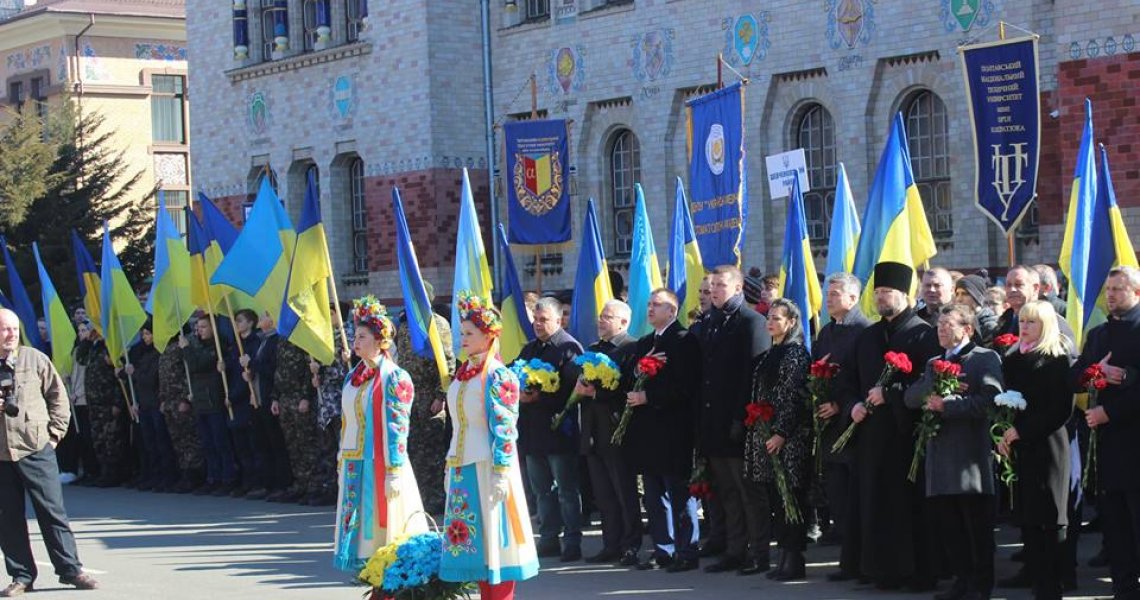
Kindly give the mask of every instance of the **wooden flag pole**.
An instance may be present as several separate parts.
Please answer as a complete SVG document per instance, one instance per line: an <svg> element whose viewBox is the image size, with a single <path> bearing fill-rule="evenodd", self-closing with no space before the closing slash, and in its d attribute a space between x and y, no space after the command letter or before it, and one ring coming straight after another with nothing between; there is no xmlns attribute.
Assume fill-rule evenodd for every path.
<svg viewBox="0 0 1140 600"><path fill-rule="evenodd" d="M1015 244L1015 237L1016 223L1009 231L1006 236L1007 240L1008 266L1012 267L1016 265ZM1006 36L1005 21L999 21L999 27L998 31L1000 40L1005 40Z"/></svg>
<svg viewBox="0 0 1140 600"><path fill-rule="evenodd" d="M239 357L245 354L244 347L241 338L241 334L237 331L236 324L236 320L228 294L224 298L228 316L234 328L235 338L238 350ZM255 389L252 379L247 381L251 396L251 404L253 408L259 408L260 404ZM243 372L249 373L248 367L243 367Z"/></svg>
<svg viewBox="0 0 1140 600"><path fill-rule="evenodd" d="M213 338L218 360L224 360L217 329L214 311L214 304L208 281L205 276L204 270L202 276L203 283L207 298L208 309L207 314L213 330ZM224 370L220 372L225 396L225 405L230 419L233 420L233 412L232 405L229 399L229 390L228 379Z"/></svg>
<svg viewBox="0 0 1140 600"><path fill-rule="evenodd" d="M138 424L139 420L137 414L137 401L133 383L133 378L131 374L127 372L127 386L129 389L129 396L127 400L129 412L133 421ZM129 354L129 350L126 339L124 340L122 349L124 362L124 368L129 367L133 368L130 361ZM119 322L120 332L122 332L123 328L121 317L118 317ZM120 379L120 386L122 384Z"/></svg>
<svg viewBox="0 0 1140 600"><path fill-rule="evenodd" d="M347 333L342 314L338 293L332 268L331 257L328 251L326 242L326 258L328 265L329 272L328 283L332 296L332 300L335 311L336 319L336 326L341 330L341 343L345 366L349 366L351 354L347 338Z"/></svg>

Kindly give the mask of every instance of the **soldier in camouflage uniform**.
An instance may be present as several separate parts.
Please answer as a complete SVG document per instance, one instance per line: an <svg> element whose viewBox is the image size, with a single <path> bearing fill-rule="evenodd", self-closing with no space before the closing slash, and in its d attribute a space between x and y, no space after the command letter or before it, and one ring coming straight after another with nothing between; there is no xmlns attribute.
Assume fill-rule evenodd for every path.
<svg viewBox="0 0 1140 600"><path fill-rule="evenodd" d="M170 490L180 493L188 493L203 483L205 475L195 417L190 402L186 368L182 358L183 354L175 339L167 345L166 349L159 359L159 396L160 408L166 420L181 476L180 481Z"/></svg>
<svg viewBox="0 0 1140 600"><path fill-rule="evenodd" d="M450 424L445 410L446 395L441 386L439 371L433 358L426 358L415 353L411 345L406 316L401 320L396 332L397 361L400 367L407 371L413 381L415 392L411 414L408 447L409 458L416 476L424 509L430 513L437 515L443 513L446 496L444 484L445 461L451 437ZM447 320L436 313L433 318L439 331L447 361L449 379L454 373L455 367L450 326Z"/></svg>
<svg viewBox="0 0 1140 600"><path fill-rule="evenodd" d="M341 429L341 413L342 393L345 379L352 365L352 355L344 357L340 327L334 330L334 348L338 357L330 366L322 366L314 361L310 361L310 369L318 379L314 383L318 384L318 400L317 423L320 433L320 447L314 480L308 489L308 496L303 503L315 506L330 506L335 504L338 495L337 462ZM350 342L353 336L354 326L350 321L346 325Z"/></svg>
<svg viewBox="0 0 1140 600"><path fill-rule="evenodd" d="M280 420L285 439L293 474L293 485L287 489L278 490L268 496L267 500L273 502L294 502L307 498L309 484L315 479L316 464L320 453L320 437L317 422L316 390L313 384L314 377L309 369L309 356L297 346L283 339L278 344L277 369L274 378L274 401L279 403Z"/></svg>
<svg viewBox="0 0 1140 600"><path fill-rule="evenodd" d="M122 484L129 475L129 418L124 397L108 355L105 343L97 333L92 332L93 341L88 360L84 383L92 424L92 442L101 467L101 478L95 483L95 487L114 487Z"/></svg>

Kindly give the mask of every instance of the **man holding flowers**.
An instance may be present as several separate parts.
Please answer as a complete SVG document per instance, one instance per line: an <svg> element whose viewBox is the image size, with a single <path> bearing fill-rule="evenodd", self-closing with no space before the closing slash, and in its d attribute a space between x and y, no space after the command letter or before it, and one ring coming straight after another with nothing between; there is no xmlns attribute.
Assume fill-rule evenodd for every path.
<svg viewBox="0 0 1140 600"><path fill-rule="evenodd" d="M944 352L927 362L921 379L907 389L904 401L909 408L925 411L916 433L926 447L916 446L914 452L925 453L925 488L928 510L939 524L939 537L946 546L955 580L950 590L935 597L944 600L989 598L994 584L994 549L993 530L995 517L993 460L991 454L992 444L989 433L989 418L994 406L994 397L1003 391L1002 361L996 352L976 345L971 341L976 328L974 309L962 303L942 307L938 320L937 339Z"/></svg>
<svg viewBox="0 0 1140 600"><path fill-rule="evenodd" d="M914 590L932 590L936 573L932 540L928 534L921 490L906 479L913 446L913 430L919 413L903 404L903 390L918 377L897 372L884 384L879 383L885 364L885 352L899 352L913 364L923 365L940 351L934 330L914 313L909 295L914 276L913 268L902 263L884 262L876 265L874 271L874 305L882 319L862 331L857 338L849 362L842 364L836 385L837 394L858 430L852 440L857 476L858 496L856 500L861 538L861 574L870 579L881 589L896 589L905 585Z"/></svg>

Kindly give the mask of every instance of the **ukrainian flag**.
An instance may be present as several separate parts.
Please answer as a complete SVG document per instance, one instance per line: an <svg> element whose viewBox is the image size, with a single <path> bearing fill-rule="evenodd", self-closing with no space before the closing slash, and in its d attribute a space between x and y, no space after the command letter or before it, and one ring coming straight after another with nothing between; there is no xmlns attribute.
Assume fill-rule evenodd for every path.
<svg viewBox="0 0 1140 600"><path fill-rule="evenodd" d="M689 323L688 313L699 307L699 287L705 273L689 210L689 206L681 179L676 177L675 204L671 229L668 278L668 287L676 293L682 304L677 319L686 327Z"/></svg>
<svg viewBox="0 0 1140 600"><path fill-rule="evenodd" d="M201 226L204 233L204 247L203 260L208 278L212 276L239 236L238 230L223 213L205 194L199 193L199 202L202 212ZM221 306L228 300L232 309L248 308L261 312L251 295L244 292L230 288L210 284L210 291L215 306Z"/></svg>
<svg viewBox="0 0 1140 600"><path fill-rule="evenodd" d="M789 199L783 251L783 258L779 278L780 295L792 301L799 307L805 347L810 351L811 345L810 320L819 313L822 303L822 294L813 261L807 227L802 193L798 177L793 177L792 195Z"/></svg>
<svg viewBox="0 0 1140 600"><path fill-rule="evenodd" d="M40 335L37 316L29 295L22 281L7 248L5 237L0 236L0 246L2 250L9 281L12 309L18 316L23 325L22 335L25 343L41 351L46 351L46 345Z"/></svg>
<svg viewBox="0 0 1140 600"><path fill-rule="evenodd" d="M70 374L73 368L72 353L76 338L76 333L69 316L43 264L39 251L37 243L33 242L33 251L37 266L41 290L42 302L48 331L52 344L52 360L60 374L65 376Z"/></svg>
<svg viewBox="0 0 1140 600"><path fill-rule="evenodd" d="M96 330L103 336L101 309L101 287L100 274L90 254L75 230L71 229L72 248L75 259L80 293L88 319Z"/></svg>
<svg viewBox="0 0 1140 600"><path fill-rule="evenodd" d="M298 226L285 298L281 307L278 331L282 337L304 350L323 365L330 365L334 358L334 344L332 319L330 313L328 282L331 273L326 234L321 219L319 199L314 178L310 175L308 179L302 216Z"/></svg>
<svg viewBox="0 0 1140 600"><path fill-rule="evenodd" d="M156 222L155 263L152 285L145 310L153 316L154 345L159 352L164 352L169 341L179 333L196 308L191 295L191 262L190 255L165 205L164 193L160 192Z"/></svg>
<svg viewBox="0 0 1140 600"><path fill-rule="evenodd" d="M493 282L481 233L467 169L463 168L462 188L455 259L455 269L451 315L451 324L454 356L461 357L459 328L460 324L459 307L459 293L465 292L478 296L489 306L493 306Z"/></svg>
<svg viewBox="0 0 1140 600"><path fill-rule="evenodd" d="M634 183L636 199L634 220L633 245L629 268L629 304L633 310L629 330L630 336L641 337L653 331L652 325L648 322L647 307L651 292L663 286L661 273L656 253L652 230L648 219L642 187L639 183Z"/></svg>
<svg viewBox="0 0 1140 600"><path fill-rule="evenodd" d="M829 276L835 273L851 273L860 236L859 219L844 164L839 162L836 195L834 200L825 276ZM829 320L825 304L821 310L823 323Z"/></svg>
<svg viewBox="0 0 1140 600"><path fill-rule="evenodd" d="M440 377L441 386L445 391L450 382L449 371L440 334L434 319L431 304L426 291L408 228L399 190L393 187L392 198L396 230L396 249L401 287L405 302L405 317L407 321L412 348L417 354L434 358ZM453 335L460 335L457 330Z"/></svg>
<svg viewBox="0 0 1140 600"><path fill-rule="evenodd" d="M611 287L594 200L589 198L581 239L579 258L575 277L569 325L570 333L585 347L597 340L597 319L606 301L614 297Z"/></svg>
<svg viewBox="0 0 1140 600"><path fill-rule="evenodd" d="M862 298L862 309L869 317L876 314L873 298L874 282L873 277L875 265L881 262L897 262L917 268L936 254L933 238L928 224L920 195L915 184L902 116L900 112L895 117L869 193L853 267L853 274L866 284ZM916 280L912 285L912 296L917 284Z"/></svg>
<svg viewBox="0 0 1140 600"><path fill-rule="evenodd" d="M276 323L280 321L280 313L289 275L290 262L296 239L296 233L282 204L270 185L267 177L263 177L254 204L244 227L222 259L210 280L211 285L224 285L252 296L255 308L269 313Z"/></svg>
<svg viewBox="0 0 1140 600"><path fill-rule="evenodd" d="M101 281L103 282L101 304L104 309L102 316L102 325L105 333L106 345L113 365L117 367L121 366L129 343L133 340L147 320L147 316L125 274L113 248L107 224L104 222Z"/></svg>
<svg viewBox="0 0 1140 600"><path fill-rule="evenodd" d="M504 264L502 272L505 294L501 303L501 313L503 330L500 338L502 359L508 364L517 358L525 344L535 338L533 327L528 315L524 301L524 293L520 284L512 253L507 238L504 226L500 223L498 227L498 239ZM454 329L453 335L458 335L458 329Z"/></svg>
<svg viewBox="0 0 1140 600"><path fill-rule="evenodd" d="M1097 196L1097 179L1093 141L1093 126L1091 101L1085 98L1086 119L1078 152L1059 264L1069 282L1066 317L1074 332L1074 343L1079 349L1083 343L1084 327L1092 313L1100 287L1095 287L1098 277L1090 276L1090 267L1097 272L1105 265L1093 265L1092 260L1095 212ZM1105 257L1101 255L1098 259L1103 263Z"/></svg>

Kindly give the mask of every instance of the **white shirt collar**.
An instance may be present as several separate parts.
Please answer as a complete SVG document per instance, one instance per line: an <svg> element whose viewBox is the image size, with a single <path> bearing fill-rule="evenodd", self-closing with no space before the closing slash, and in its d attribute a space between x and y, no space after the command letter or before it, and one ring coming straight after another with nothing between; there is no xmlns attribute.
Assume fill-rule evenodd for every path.
<svg viewBox="0 0 1140 600"><path fill-rule="evenodd" d="M659 336L663 334L663 332L669 328L675 321L676 323L676 319L673 319L663 328L655 330L655 335Z"/></svg>
<svg viewBox="0 0 1140 600"><path fill-rule="evenodd" d="M950 350L947 350L945 354L947 357L958 356L960 355L963 348L970 343L971 339L967 337L954 348Z"/></svg>

